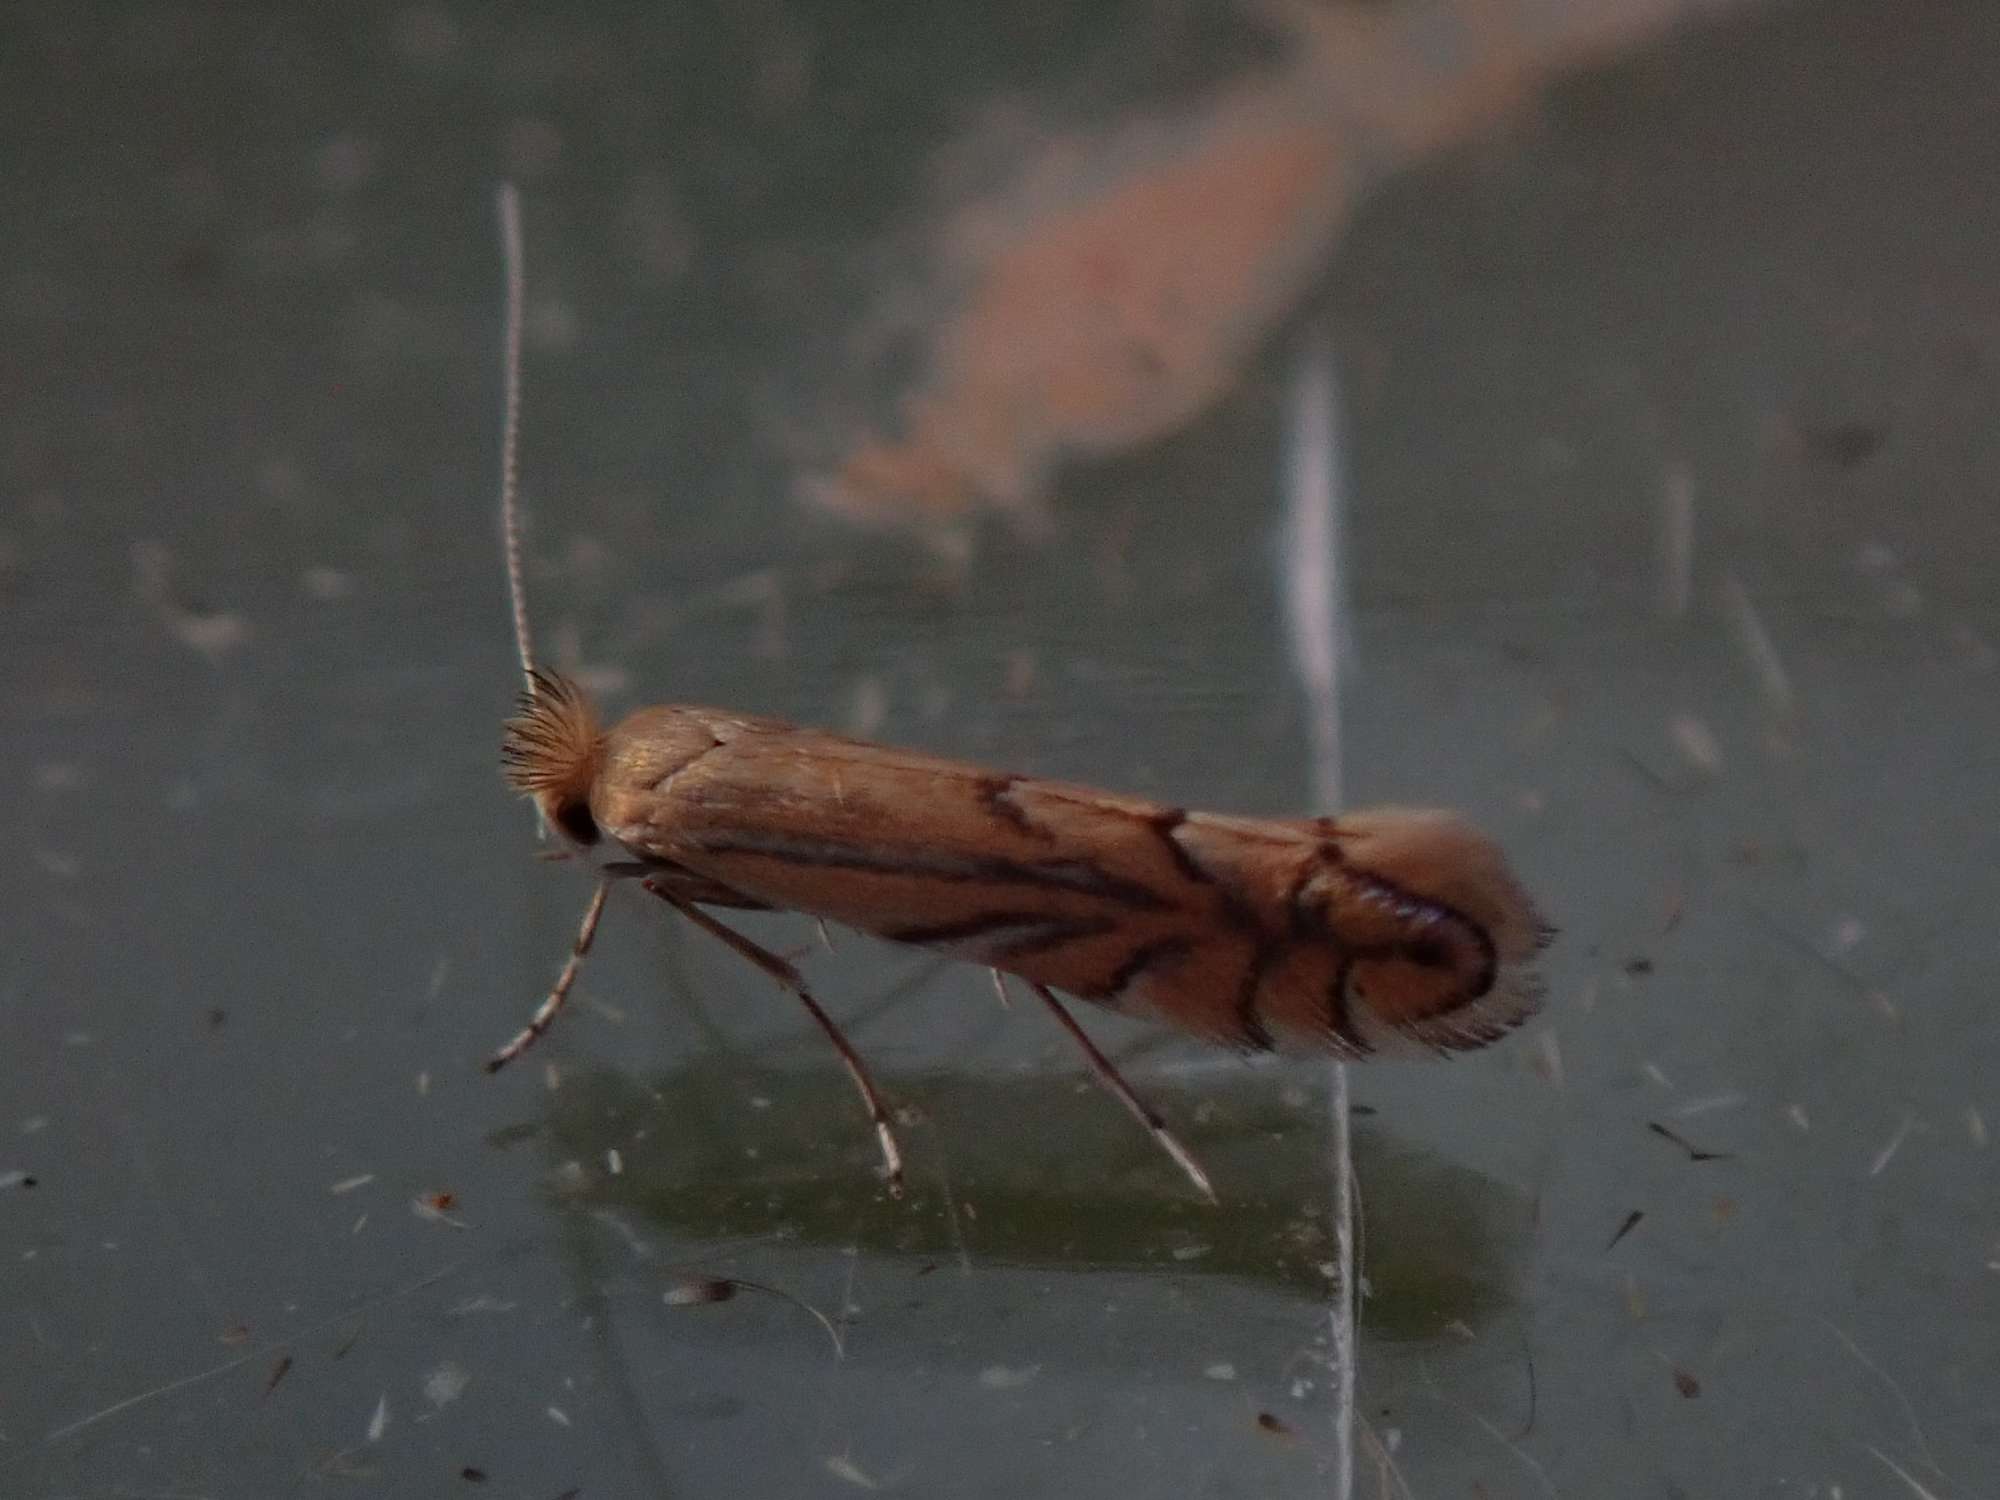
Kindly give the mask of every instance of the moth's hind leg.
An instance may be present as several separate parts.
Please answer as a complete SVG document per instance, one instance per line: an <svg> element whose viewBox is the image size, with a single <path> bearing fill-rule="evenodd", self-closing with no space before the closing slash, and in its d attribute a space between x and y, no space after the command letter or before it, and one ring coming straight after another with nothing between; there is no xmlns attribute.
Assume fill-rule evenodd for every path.
<svg viewBox="0 0 2000 1500"><path fill-rule="evenodd" d="M902 1195L903 1169L901 1153L891 1126L889 1115L863 1061L833 1020L818 1003L793 965L705 912L672 888L652 877L643 881L644 888L668 903L697 926L720 940L796 997L830 1040L854 1080L877 1132L889 1193L897 1198Z"/></svg>
<svg viewBox="0 0 2000 1500"><path fill-rule="evenodd" d="M1210 1204L1219 1202L1207 1175L1193 1156L1170 1131L1162 1117L1141 1099L1048 987L1030 981L1031 988L1080 1047L1094 1075L1148 1131L1161 1148L1177 1165Z"/></svg>
<svg viewBox="0 0 2000 1500"><path fill-rule="evenodd" d="M489 1073L496 1072L531 1047L549 1028L564 1005L597 930L611 884L608 878L599 882L581 923L570 954L553 987L525 1027L511 1040L488 1059L484 1069Z"/></svg>

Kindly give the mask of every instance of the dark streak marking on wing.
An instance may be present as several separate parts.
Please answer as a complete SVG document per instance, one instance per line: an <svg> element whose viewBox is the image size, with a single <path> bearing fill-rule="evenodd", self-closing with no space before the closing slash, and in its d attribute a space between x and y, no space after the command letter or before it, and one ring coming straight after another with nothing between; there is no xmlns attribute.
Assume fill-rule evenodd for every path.
<svg viewBox="0 0 2000 1500"><path fill-rule="evenodd" d="M1030 862L996 858L954 856L923 849L894 849L780 835L747 832L699 838L696 846L705 854L763 857L791 864L933 879L945 882L1024 886L1096 897L1138 910L1164 910L1170 903L1145 885L1110 874L1084 861L1071 859Z"/></svg>

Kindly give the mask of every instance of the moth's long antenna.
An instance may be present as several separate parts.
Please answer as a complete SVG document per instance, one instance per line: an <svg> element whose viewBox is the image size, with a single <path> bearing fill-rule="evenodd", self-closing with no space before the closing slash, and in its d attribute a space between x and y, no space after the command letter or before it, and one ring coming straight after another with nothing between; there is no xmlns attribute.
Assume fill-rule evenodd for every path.
<svg viewBox="0 0 2000 1500"><path fill-rule="evenodd" d="M512 182L500 185L497 198L505 281L504 367L504 399L500 495L502 530L516 644L529 695L536 694L535 663L530 635L521 544L522 531L518 492L518 446L522 391L522 335L525 282L525 258L519 195Z"/></svg>

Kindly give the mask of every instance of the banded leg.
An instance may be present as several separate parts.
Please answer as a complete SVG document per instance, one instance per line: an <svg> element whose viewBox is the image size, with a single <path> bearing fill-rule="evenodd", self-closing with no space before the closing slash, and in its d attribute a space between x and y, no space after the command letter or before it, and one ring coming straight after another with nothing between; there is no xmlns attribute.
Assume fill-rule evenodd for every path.
<svg viewBox="0 0 2000 1500"><path fill-rule="evenodd" d="M1140 1098L1047 986L1030 981L1030 987L1047 1005L1058 1021L1080 1046L1092 1071L1098 1079L1150 1133L1161 1148L1179 1167L1208 1202L1215 1206L1219 1201L1205 1172L1192 1155L1169 1130L1163 1118Z"/></svg>
<svg viewBox="0 0 2000 1500"><path fill-rule="evenodd" d="M488 1059L484 1066L488 1073L496 1072L531 1047L549 1028L564 1005L597 930L611 884L608 878L599 882L581 923L570 954L552 989L524 1028L511 1040Z"/></svg>
<svg viewBox="0 0 2000 1500"><path fill-rule="evenodd" d="M797 969L789 962L746 937L655 880L642 881L645 889L667 902L698 927L719 939L797 998L833 1044L858 1089L876 1131L885 1169L887 1188L893 1198L903 1195L903 1167L901 1153L885 1106L861 1058L838 1027L810 993Z"/></svg>

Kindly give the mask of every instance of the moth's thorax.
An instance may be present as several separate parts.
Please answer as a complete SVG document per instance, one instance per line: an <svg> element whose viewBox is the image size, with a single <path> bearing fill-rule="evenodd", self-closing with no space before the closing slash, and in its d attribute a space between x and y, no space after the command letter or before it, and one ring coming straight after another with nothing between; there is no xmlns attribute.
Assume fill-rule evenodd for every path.
<svg viewBox="0 0 2000 1500"><path fill-rule="evenodd" d="M746 733L790 729L787 724L708 708L662 704L635 710L611 729L605 737L602 758L590 799L593 816L612 836L653 823L671 778L717 747Z"/></svg>

